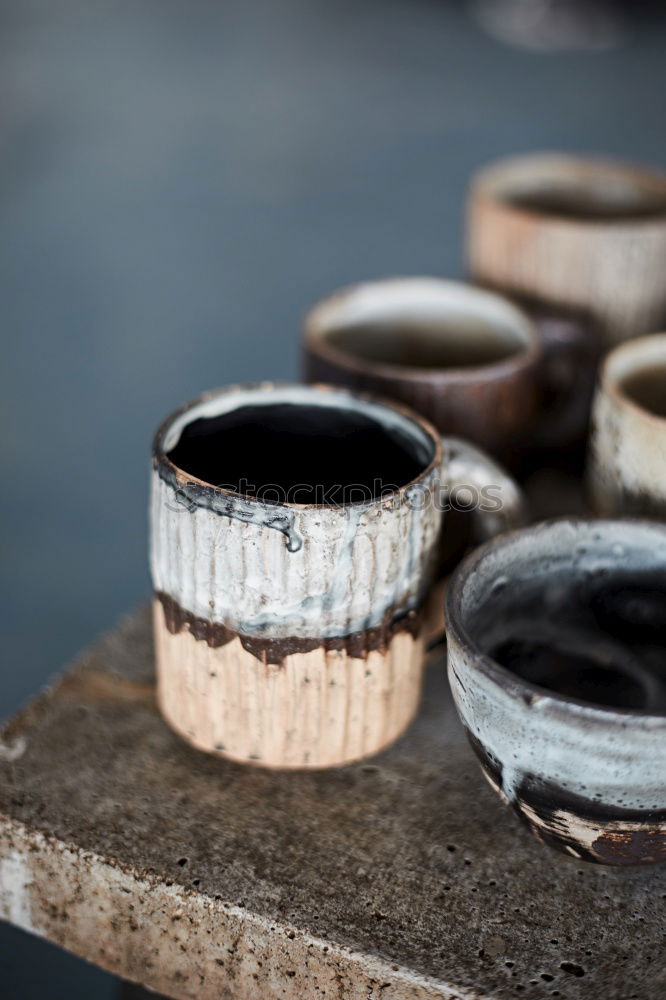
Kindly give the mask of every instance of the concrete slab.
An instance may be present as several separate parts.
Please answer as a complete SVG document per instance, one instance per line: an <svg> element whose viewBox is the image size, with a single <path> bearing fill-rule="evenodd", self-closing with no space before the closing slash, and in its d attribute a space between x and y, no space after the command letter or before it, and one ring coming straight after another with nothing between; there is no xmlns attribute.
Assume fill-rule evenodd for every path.
<svg viewBox="0 0 666 1000"><path fill-rule="evenodd" d="M151 638L147 613L143 609L117 628L6 728L2 738L0 768L0 912L6 919L116 973L174 997L219 998L326 997L355 998L587 998L656 1000L666 994L666 870L609 871L557 856L531 838L485 784L452 709L440 655L429 666L422 713L408 734L393 749L370 761L331 772L276 774L206 757L185 745L164 725L155 705Z"/></svg>

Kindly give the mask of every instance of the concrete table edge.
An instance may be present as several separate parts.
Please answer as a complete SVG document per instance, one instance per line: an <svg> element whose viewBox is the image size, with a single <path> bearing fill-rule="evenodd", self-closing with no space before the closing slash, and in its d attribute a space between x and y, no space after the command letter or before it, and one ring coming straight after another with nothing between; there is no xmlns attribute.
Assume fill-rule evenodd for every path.
<svg viewBox="0 0 666 1000"><path fill-rule="evenodd" d="M325 772L272 773L199 754L174 735L157 712L150 621L145 608L120 622L0 731L0 916L107 970L178 1000L289 1000L294 997L348 1000L487 1000L515 995L519 987L530 1000L589 998L658 1000L666 982L663 946L666 868L618 872L575 862L549 851L521 828L483 780L454 711L440 657L430 659L420 715L402 741L371 761Z"/></svg>
<svg viewBox="0 0 666 1000"><path fill-rule="evenodd" d="M338 995L348 1000L399 997L480 1000L479 994L460 991L447 984L419 975L412 970L307 934L297 927L267 919L238 906L186 890L180 886L149 881L95 854L34 830L5 817L0 817L0 916L21 929L44 938L110 972L178 998L192 996L191 992L173 993L173 982L179 978L178 969L167 971L147 958L160 952L160 938L178 928L183 935L183 964L190 964L192 954L206 950L212 933L232 951L245 953L241 975L234 980L234 991L242 989L244 978L251 993L304 997L315 984L324 995ZM226 970L220 965L217 978L207 966L204 997L231 996ZM117 933L121 925L136 933L135 959L128 955L127 935ZM183 981L191 979L189 970Z"/></svg>

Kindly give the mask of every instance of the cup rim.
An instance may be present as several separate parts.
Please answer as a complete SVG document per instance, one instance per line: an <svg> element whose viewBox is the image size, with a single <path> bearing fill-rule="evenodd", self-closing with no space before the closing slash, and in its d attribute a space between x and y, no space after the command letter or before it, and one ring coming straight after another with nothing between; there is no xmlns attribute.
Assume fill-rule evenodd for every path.
<svg viewBox="0 0 666 1000"><path fill-rule="evenodd" d="M265 508L269 506L298 510L343 510L349 508L370 507L403 498L409 489L426 480L433 470L441 466L443 459L443 449L441 436L431 422L407 406L374 393L358 392L345 387L321 382L307 384L286 380L270 380L258 382L237 383L205 391L174 409L159 425L152 439L152 465L157 472L166 471L169 477L180 485L191 483L197 485L207 496L216 495ZM183 470L170 459L164 446L167 434L177 420L203 404L220 397L237 393L260 392L294 389L317 395L324 393L347 397L352 400L391 410L418 427L428 438L432 446L432 458L412 480L375 498L352 501L340 504L301 503L264 500L252 495L238 493L225 487L214 485Z"/></svg>
<svg viewBox="0 0 666 1000"><path fill-rule="evenodd" d="M363 376L376 376L420 384L426 381L439 385L473 383L482 380L486 382L499 380L514 372L527 368L542 356L542 346L536 322L508 297L494 290L469 282L423 275L385 277L358 282L341 287L313 304L304 315L302 326L302 340L304 347L338 367ZM367 360L331 344L328 335L321 328L322 318L327 313L334 313L343 303L364 290L404 286L429 285L445 291L453 289L467 293L472 298L495 302L523 326L530 340L515 352L497 361L462 367L408 366L393 362Z"/></svg>
<svg viewBox="0 0 666 1000"><path fill-rule="evenodd" d="M469 188L470 200L486 202L539 225L565 226L589 229L615 229L666 225L666 173L645 165L598 155L588 155L556 151L540 151L501 158L483 166L472 175ZM505 186L510 179L516 179L527 168L552 170L554 176L569 172L581 175L601 172L606 176L622 179L645 191L658 191L664 196L664 208L658 211L635 215L579 217L563 214L550 213L509 200Z"/></svg>
<svg viewBox="0 0 666 1000"><path fill-rule="evenodd" d="M519 538L548 532L555 526L565 524L578 525L598 530L610 525L631 527L639 525L666 533L666 525L643 518L618 518L560 517L548 519L526 527L505 532L481 545L463 559L454 572L447 588L445 603L446 630L460 647L473 656L475 668L504 690L520 697L526 695L549 699L553 705L567 710L573 708L577 714L594 720L625 724L629 718L649 727L666 727L666 710L659 712L638 711L630 708L604 706L572 696L560 694L523 679L499 663L482 649L461 620L460 607L463 587L472 574L477 572L488 555L512 544Z"/></svg>
<svg viewBox="0 0 666 1000"><path fill-rule="evenodd" d="M635 350L640 351L644 346L663 344L664 350L664 360L666 364L666 331L648 334L625 341L619 344L608 353L603 361L600 373L600 382L601 390L609 395L614 401L657 427L662 432L666 432L666 416L660 416L642 405L631 397L625 390L623 386L624 377L619 376L611 370L615 364L625 356L631 357ZM631 375L647 369L634 368Z"/></svg>

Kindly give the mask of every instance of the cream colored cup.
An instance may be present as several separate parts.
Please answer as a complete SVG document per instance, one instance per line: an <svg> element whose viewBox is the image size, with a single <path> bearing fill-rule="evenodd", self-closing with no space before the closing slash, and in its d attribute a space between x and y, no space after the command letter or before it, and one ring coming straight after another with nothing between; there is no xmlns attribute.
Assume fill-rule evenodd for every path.
<svg viewBox="0 0 666 1000"><path fill-rule="evenodd" d="M472 279L508 294L531 295L545 304L575 309L595 320L609 345L659 329L666 316L666 173L609 160L550 153L534 153L489 164L471 179L466 250Z"/></svg>
<svg viewBox="0 0 666 1000"><path fill-rule="evenodd" d="M658 333L633 340L619 346L608 355L602 368L593 408L592 428L588 465L588 484L591 503L596 513L603 516L629 515L666 519L666 333Z"/></svg>

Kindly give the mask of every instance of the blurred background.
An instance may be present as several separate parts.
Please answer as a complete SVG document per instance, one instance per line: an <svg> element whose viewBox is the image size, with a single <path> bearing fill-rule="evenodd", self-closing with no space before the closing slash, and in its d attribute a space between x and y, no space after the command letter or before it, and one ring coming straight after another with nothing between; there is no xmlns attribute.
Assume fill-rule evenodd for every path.
<svg viewBox="0 0 666 1000"><path fill-rule="evenodd" d="M463 275L462 231L465 188L470 171L496 156L535 148L595 151L665 167L666 12L662 5L528 0L146 0L4 0L0 6L0 275L3 309L0 375L2 493L0 605L3 635L0 716L9 716L85 645L147 594L146 521L149 443L154 427L173 406L207 388L235 381L298 377L297 331L305 306L341 284L388 274ZM0 994L9 998L114 998L117 986L113 978L4 924L0 928Z"/></svg>

